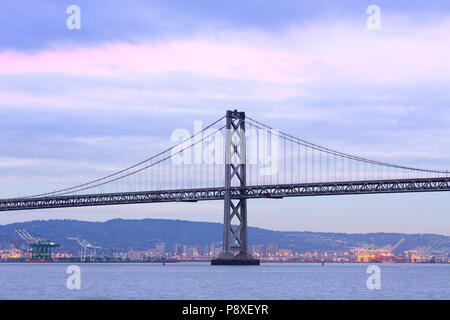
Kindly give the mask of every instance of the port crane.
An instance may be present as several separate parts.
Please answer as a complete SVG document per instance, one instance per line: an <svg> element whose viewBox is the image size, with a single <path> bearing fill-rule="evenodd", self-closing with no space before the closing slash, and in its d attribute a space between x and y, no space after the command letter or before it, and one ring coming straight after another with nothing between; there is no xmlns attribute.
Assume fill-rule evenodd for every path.
<svg viewBox="0 0 450 320"><path fill-rule="evenodd" d="M86 259L88 255L88 250L89 252L89 261L93 261L93 253L94 249L98 249L102 247L98 246L95 246L91 244L86 240L84 239L80 239L76 237L69 237L66 239L70 240L74 240L79 244L81 248L80 253L80 259L83 263Z"/></svg>
<svg viewBox="0 0 450 320"><path fill-rule="evenodd" d="M359 262L364 262L387 261L394 261L396 258L393 252L399 245L406 240L402 237L394 246L389 244L381 248L376 249L374 244L365 244L358 248L351 250L356 254L358 258L357 258Z"/></svg>
<svg viewBox="0 0 450 320"><path fill-rule="evenodd" d="M438 249L444 242L441 240L431 240L427 245L415 248L415 249L408 252L412 255L412 259L416 261L427 261L428 259L432 259L434 255L433 253L438 251Z"/></svg>
<svg viewBox="0 0 450 320"><path fill-rule="evenodd" d="M41 240L40 238L31 236L31 235L27 230L23 229L14 229L14 230L20 237L22 239L29 245L35 243L36 243L40 240Z"/></svg>
<svg viewBox="0 0 450 320"><path fill-rule="evenodd" d="M51 255L52 248L58 247L61 245L43 239L42 237L36 236L32 236L27 230L23 229L13 229L19 236L22 239L27 243L29 247L28 252L29 250L29 258L33 261L52 261L52 253Z"/></svg>
<svg viewBox="0 0 450 320"><path fill-rule="evenodd" d="M382 250L386 250L390 252L390 253L394 253L393 252L399 245L405 241L405 238L401 238L396 244L392 246L390 245L384 246L386 247L381 248Z"/></svg>

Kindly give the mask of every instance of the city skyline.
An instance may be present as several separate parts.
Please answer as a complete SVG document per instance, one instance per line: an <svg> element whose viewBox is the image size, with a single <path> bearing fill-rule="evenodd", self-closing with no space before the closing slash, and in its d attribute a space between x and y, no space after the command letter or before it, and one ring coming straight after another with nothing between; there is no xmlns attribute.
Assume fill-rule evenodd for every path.
<svg viewBox="0 0 450 320"><path fill-rule="evenodd" d="M265 262L297 262L369 263L450 263L449 252L444 250L429 250L432 246L414 249L393 251L405 239L401 239L398 243L393 246L376 247L368 244L350 249L337 251L329 250L298 250L286 247L279 247L278 243L258 244L251 245L249 252L255 257ZM176 262L205 262L218 257L222 249L221 243L217 242L205 245L189 245L178 243L168 247L166 242L159 242L154 246L143 250L131 249L124 251L115 251L108 254L100 248L82 254L80 249L57 249L50 253L50 259L54 262L149 262L155 263ZM11 245L10 249L0 249L0 261L11 262L29 261L31 252L23 244L18 246Z"/></svg>

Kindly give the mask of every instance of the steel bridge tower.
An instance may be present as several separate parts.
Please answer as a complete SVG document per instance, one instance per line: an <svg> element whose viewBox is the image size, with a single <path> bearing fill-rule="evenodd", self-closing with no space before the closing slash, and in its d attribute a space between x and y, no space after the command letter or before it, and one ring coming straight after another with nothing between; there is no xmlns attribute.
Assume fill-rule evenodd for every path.
<svg viewBox="0 0 450 320"><path fill-rule="evenodd" d="M245 112L241 112L235 111L227 111L226 116L225 166L224 203L223 245L222 252L217 259L211 261L211 265L259 265L259 260L253 258L248 251L247 216L247 199L245 198L246 184L246 147L245 124ZM231 196L231 186L238 186L240 190L238 198ZM237 223L237 227L232 225Z"/></svg>

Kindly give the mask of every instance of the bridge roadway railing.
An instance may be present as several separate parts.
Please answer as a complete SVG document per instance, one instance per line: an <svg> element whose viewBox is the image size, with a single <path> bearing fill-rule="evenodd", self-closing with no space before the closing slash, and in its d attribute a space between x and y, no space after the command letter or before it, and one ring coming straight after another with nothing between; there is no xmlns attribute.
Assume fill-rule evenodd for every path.
<svg viewBox="0 0 450 320"><path fill-rule="evenodd" d="M244 193L239 187L231 187L231 195L233 199L245 198L249 199L264 198L271 198L276 199L288 197L369 194L394 193L427 192L450 191L450 177L443 178L430 178L383 180L332 182L268 185L261 185L247 186ZM95 206L126 204L169 202L192 202L224 199L225 189L221 187L209 188L132 192L55 196L32 198L17 198L0 200L0 211L25 210L72 207Z"/></svg>

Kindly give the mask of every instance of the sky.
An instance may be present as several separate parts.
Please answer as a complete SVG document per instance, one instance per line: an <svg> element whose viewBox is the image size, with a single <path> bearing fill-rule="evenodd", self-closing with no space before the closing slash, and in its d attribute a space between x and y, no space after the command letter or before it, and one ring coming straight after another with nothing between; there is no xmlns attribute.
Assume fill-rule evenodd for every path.
<svg viewBox="0 0 450 320"><path fill-rule="evenodd" d="M389 162L424 168L450 169L450 1L267 1L261 0L233 1L27 1L19 0L3 3L0 18L0 198L46 191L94 179L128 166L172 145L170 138L174 128L185 128L191 130L196 119L208 123L222 116L228 108L243 110L251 117L303 139L349 153ZM364 233L375 232L434 233L450 235L449 193L321 197L249 201L249 225L277 230L285 230ZM222 222L223 202L207 202L192 204L155 204L25 211L0 214L0 224L41 219L72 219L102 221L114 218L162 218ZM70 15L65 11L72 4L81 9L80 29L67 29L66 21ZM380 28L374 30L367 27L369 4L380 7Z"/></svg>

